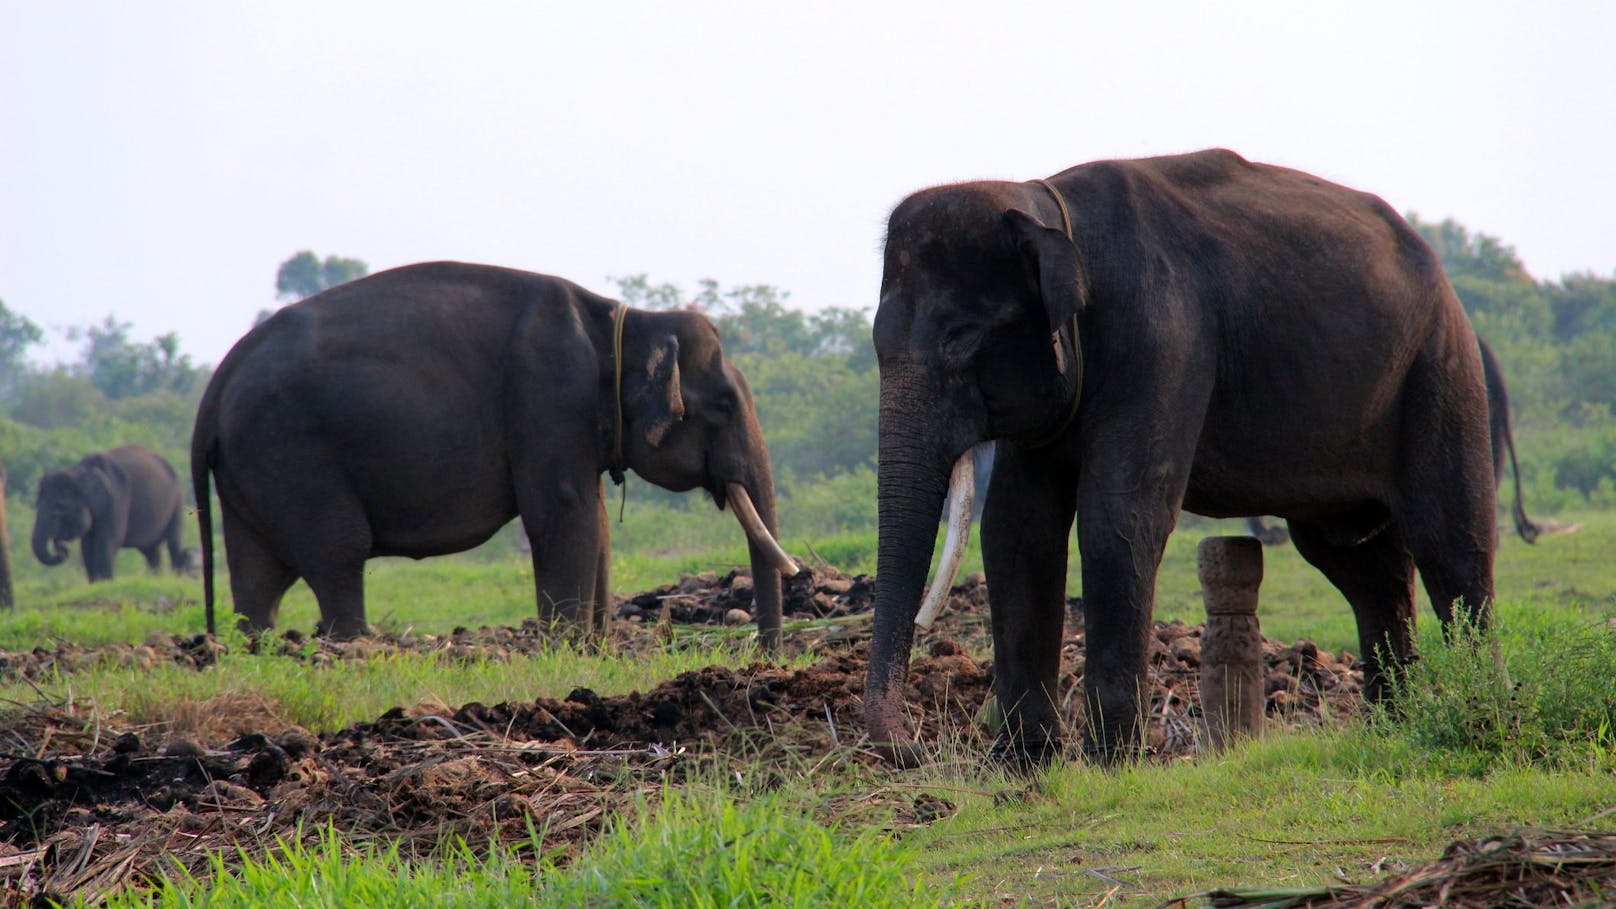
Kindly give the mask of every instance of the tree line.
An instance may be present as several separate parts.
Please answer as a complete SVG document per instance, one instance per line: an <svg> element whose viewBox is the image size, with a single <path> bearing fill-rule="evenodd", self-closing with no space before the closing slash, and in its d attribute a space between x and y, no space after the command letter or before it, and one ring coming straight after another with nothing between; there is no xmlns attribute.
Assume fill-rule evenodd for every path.
<svg viewBox="0 0 1616 909"><path fill-rule="evenodd" d="M1616 507L1616 278L1581 272L1550 281L1533 278L1507 243L1449 220L1431 223L1411 214L1410 221L1434 248L1478 331L1497 351L1508 381L1528 500L1539 511L1591 505ZM769 448L782 501L822 531L873 527L878 379L871 337L871 308L824 307L810 312L791 305L789 292L768 284L723 285L709 278L689 289L638 274L609 279L624 302L647 309L688 308L706 313L721 333L726 351L748 378ZM146 443L183 466L196 404L211 369L181 353L175 331L141 341L114 315L72 333L82 344L76 362L46 366L30 364L26 353L44 337L37 325L0 303L0 453L9 468L12 495L28 496L41 471L76 461L83 453L127 442ZM282 300L295 300L369 272L361 260L301 252L280 264L275 290ZM658 507L696 508L696 503L641 483L632 495Z"/></svg>

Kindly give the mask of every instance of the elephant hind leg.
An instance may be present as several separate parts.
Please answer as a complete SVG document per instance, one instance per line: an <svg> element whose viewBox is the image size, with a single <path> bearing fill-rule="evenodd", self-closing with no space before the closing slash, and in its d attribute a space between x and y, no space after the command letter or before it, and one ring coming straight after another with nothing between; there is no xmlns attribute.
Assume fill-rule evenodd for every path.
<svg viewBox="0 0 1616 909"><path fill-rule="evenodd" d="M1405 415L1405 443L1398 483L1399 501L1394 507L1402 533L1435 610L1445 629L1452 623L1456 602L1470 611L1470 619L1485 628L1494 593L1493 558L1497 543L1495 471L1484 382L1467 383L1455 375L1440 383L1432 376L1419 372L1412 378L1408 400L1431 402L1422 411L1411 408Z"/></svg>
<svg viewBox="0 0 1616 909"><path fill-rule="evenodd" d="M161 544L160 543L139 549L139 551L145 560L149 571L155 573L159 571L161 566L160 558Z"/></svg>
<svg viewBox="0 0 1616 909"><path fill-rule="evenodd" d="M1361 655L1365 663L1365 700L1382 701L1389 693L1389 679L1386 670L1406 663L1412 653L1412 627L1415 619L1414 563L1394 524L1362 542L1351 541L1353 536L1318 522L1290 521L1290 533L1297 552L1326 576L1348 600L1356 617Z"/></svg>
<svg viewBox="0 0 1616 909"><path fill-rule="evenodd" d="M181 545L184 513L183 509L176 509L165 531L160 545L166 545L169 555L170 569L176 573L182 573L192 569L188 557ZM155 561L152 568L156 568Z"/></svg>
<svg viewBox="0 0 1616 909"><path fill-rule="evenodd" d="M321 617L316 630L318 635L339 640L347 640L366 635L370 630L365 618L363 594L363 559L354 564L329 565L310 571L305 577L320 606Z"/></svg>
<svg viewBox="0 0 1616 909"><path fill-rule="evenodd" d="M373 537L368 520L360 503L345 491L333 489L328 494L312 498L321 505L296 515L287 525L295 531L287 533L292 564L311 589L319 606L318 634L342 640L365 636L370 630L366 620L363 587L364 563L371 553Z"/></svg>
<svg viewBox="0 0 1616 909"><path fill-rule="evenodd" d="M229 510L222 514L227 566L235 612L241 617L239 623L246 632L268 631L276 625L282 596L297 578L296 572L270 550L258 533L233 516Z"/></svg>
<svg viewBox="0 0 1616 909"><path fill-rule="evenodd" d="M1495 499L1492 488L1481 481L1480 469L1472 470L1477 480L1467 483L1458 476L1463 467L1456 467L1435 495L1426 495L1410 508L1404 532L1409 548L1434 610L1446 629L1454 622L1456 607L1468 611L1463 617L1486 629L1494 594L1493 553L1496 546Z"/></svg>

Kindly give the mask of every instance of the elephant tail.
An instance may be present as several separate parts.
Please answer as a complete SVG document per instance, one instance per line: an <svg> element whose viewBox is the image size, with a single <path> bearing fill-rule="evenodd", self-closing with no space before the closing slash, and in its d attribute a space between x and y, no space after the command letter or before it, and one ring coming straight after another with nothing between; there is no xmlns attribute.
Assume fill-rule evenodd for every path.
<svg viewBox="0 0 1616 909"><path fill-rule="evenodd" d="M191 476L198 517L206 628L208 634L216 634L215 609L215 570L210 481L216 440L211 395L205 394L193 433L191 456Z"/></svg>
<svg viewBox="0 0 1616 909"><path fill-rule="evenodd" d="M1514 500L1512 506L1512 515L1517 533L1526 543L1534 543L1541 533L1541 527L1530 519L1524 509L1522 489L1522 476L1519 468L1511 431L1506 416L1502 431L1514 479Z"/></svg>
<svg viewBox="0 0 1616 909"><path fill-rule="evenodd" d="M1529 518L1524 509L1521 474L1518 463L1510 424L1509 399L1501 368L1494 353L1486 342L1478 337L1489 409L1490 426L1495 484L1501 482L1503 463L1506 453L1514 479L1514 499L1511 512L1517 534L1527 543L1534 543L1541 533L1541 527Z"/></svg>

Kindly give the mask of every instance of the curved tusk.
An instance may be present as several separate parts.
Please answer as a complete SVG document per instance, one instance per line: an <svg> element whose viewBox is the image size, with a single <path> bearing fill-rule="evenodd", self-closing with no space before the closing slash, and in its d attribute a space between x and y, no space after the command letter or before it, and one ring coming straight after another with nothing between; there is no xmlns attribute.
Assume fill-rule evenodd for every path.
<svg viewBox="0 0 1616 909"><path fill-rule="evenodd" d="M915 626L927 630L941 612L962 558L971 527L975 488L974 466L972 452L969 448L957 461L951 473L948 497L950 517L942 553L937 571L916 615Z"/></svg>
<svg viewBox="0 0 1616 909"><path fill-rule="evenodd" d="M750 497L743 485L732 482L727 485L727 497L732 511L745 531L748 539L764 551L774 565L784 576L790 577L800 573L800 568L781 547L760 518Z"/></svg>

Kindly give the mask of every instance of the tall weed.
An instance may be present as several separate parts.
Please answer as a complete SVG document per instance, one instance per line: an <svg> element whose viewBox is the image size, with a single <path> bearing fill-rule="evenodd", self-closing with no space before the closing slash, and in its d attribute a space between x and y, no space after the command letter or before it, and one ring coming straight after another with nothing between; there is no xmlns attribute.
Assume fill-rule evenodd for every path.
<svg viewBox="0 0 1616 909"><path fill-rule="evenodd" d="M1418 658L1393 677L1394 703L1376 711L1385 732L1405 739L1447 772L1481 775L1503 767L1570 768L1580 766L1616 766L1616 626L1533 607L1499 617L1490 631L1479 631L1469 622L1457 621L1446 636L1436 627L1424 627L1417 633ZM1503 673L1493 657L1495 645L1503 655Z"/></svg>

